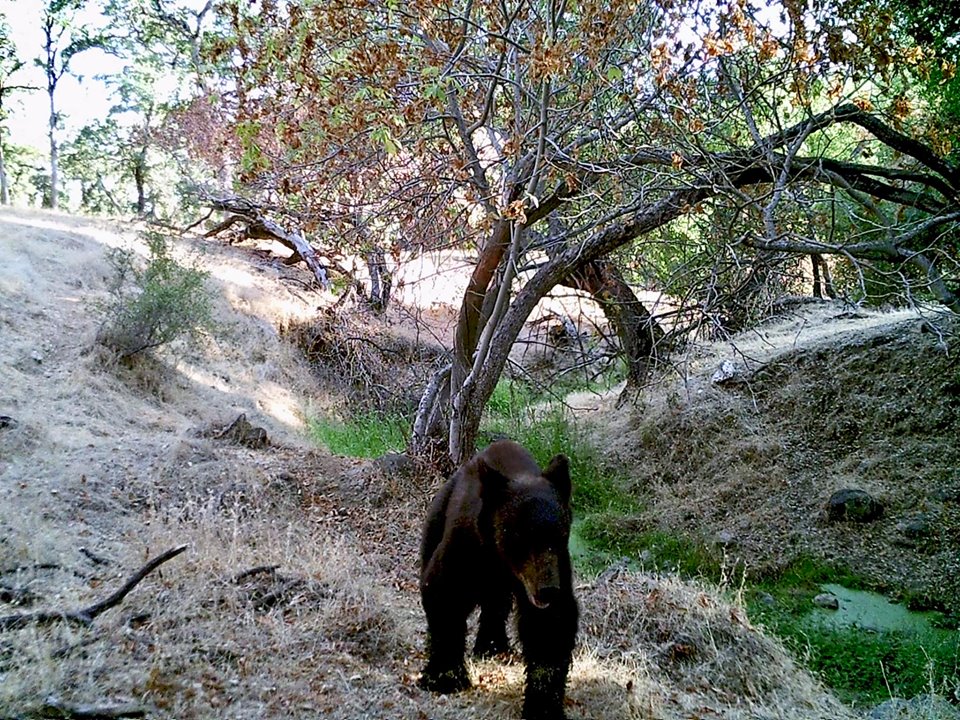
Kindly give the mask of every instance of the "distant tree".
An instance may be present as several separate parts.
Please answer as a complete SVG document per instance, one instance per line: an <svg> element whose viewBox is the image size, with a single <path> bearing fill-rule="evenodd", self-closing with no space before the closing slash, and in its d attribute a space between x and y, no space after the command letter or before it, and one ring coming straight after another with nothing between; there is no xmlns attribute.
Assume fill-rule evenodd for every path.
<svg viewBox="0 0 960 720"><path fill-rule="evenodd" d="M213 0L200 7L177 0L108 0L103 13L110 18L114 44L131 62L122 74L110 80L119 98L112 112L122 127L128 128L126 161L138 186L138 207L147 207L151 170L149 156L157 150L176 159L189 184L199 184L213 172L224 187L230 186L234 153L218 116L223 108L220 77L227 68L214 68L203 50L212 32ZM187 137L194 139L204 138L191 145Z"/></svg>
<svg viewBox="0 0 960 720"><path fill-rule="evenodd" d="M48 0L42 11L41 25L43 36L42 55L34 61L46 74L46 89L49 100L48 132L50 152L49 207L56 209L59 205L59 144L58 131L61 124L56 102L56 90L61 80L69 71L71 61L77 54L95 48L104 48L107 38L77 23L77 14L86 4L85 0Z"/></svg>
<svg viewBox="0 0 960 720"><path fill-rule="evenodd" d="M40 89L29 85L15 84L13 77L25 66L26 61L19 59L16 47L11 35L11 30L5 18L0 15L0 204L7 205L10 201L10 185L6 165L4 150L5 143L3 137L5 130L4 125L9 112L9 98L13 93Z"/></svg>
<svg viewBox="0 0 960 720"><path fill-rule="evenodd" d="M98 120L81 128L75 137L61 145L61 165L63 173L80 184L82 209L96 213L119 214L129 212L130 208L123 196L117 197L117 190L125 180L129 179L122 146L122 132L113 118Z"/></svg>

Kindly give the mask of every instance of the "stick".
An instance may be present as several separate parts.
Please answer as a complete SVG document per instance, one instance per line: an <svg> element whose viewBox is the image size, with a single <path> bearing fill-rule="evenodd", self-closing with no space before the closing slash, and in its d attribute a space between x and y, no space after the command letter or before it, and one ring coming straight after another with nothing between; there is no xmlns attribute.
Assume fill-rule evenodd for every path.
<svg viewBox="0 0 960 720"><path fill-rule="evenodd" d="M0 616L0 631L21 628L33 623L40 624L50 624L60 621L89 625L98 615L120 603L126 595L150 573L162 564L185 551L188 546L182 545L171 549L151 560L130 577L122 587L106 598L78 611L42 611L4 616Z"/></svg>
<svg viewBox="0 0 960 720"><path fill-rule="evenodd" d="M112 563L110 561L96 554L92 551L85 547L79 547L78 551L92 561L96 565L108 565Z"/></svg>
<svg viewBox="0 0 960 720"><path fill-rule="evenodd" d="M237 574L233 579L233 583L238 584L241 582L254 575L264 573L275 573L280 567L280 565L264 565L260 566L257 566Z"/></svg>
<svg viewBox="0 0 960 720"><path fill-rule="evenodd" d="M52 697L47 699L38 707L31 710L23 717L30 718L52 718L64 720L114 720L122 718L146 718L147 711L144 707L130 704L124 705L90 705L65 703L57 698Z"/></svg>

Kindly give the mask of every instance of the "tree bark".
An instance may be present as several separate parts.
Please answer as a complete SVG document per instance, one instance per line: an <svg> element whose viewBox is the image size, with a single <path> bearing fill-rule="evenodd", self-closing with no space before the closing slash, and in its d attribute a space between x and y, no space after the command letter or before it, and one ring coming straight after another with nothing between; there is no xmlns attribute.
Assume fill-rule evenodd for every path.
<svg viewBox="0 0 960 720"><path fill-rule="evenodd" d="M0 135L0 204L5 205L10 205L9 184L6 168L4 148L3 147L2 135Z"/></svg>
<svg viewBox="0 0 960 720"><path fill-rule="evenodd" d="M639 387L645 382L653 365L657 361L658 347L665 335L664 331L628 285L617 267L609 260L597 260L588 263L563 280L562 284L590 294L599 305L619 338L628 368L628 386Z"/></svg>

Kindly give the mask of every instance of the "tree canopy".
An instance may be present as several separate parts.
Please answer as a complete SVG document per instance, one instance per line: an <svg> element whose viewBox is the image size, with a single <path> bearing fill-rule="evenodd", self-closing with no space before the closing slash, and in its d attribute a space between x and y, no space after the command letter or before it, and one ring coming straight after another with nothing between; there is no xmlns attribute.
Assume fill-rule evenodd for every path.
<svg viewBox="0 0 960 720"><path fill-rule="evenodd" d="M537 302L560 283L586 291L601 303L634 355L653 354L667 334L630 291L626 279L639 279L684 300L679 326L723 334L748 326L813 273L815 291L936 302L958 312L958 280L956 126L946 109L953 107L958 31L944 2L918 6L898 0L714 1L698 0L409 0L402 2L227 0L197 8L165 0L115 0L108 9L130 29L131 46L189 71L191 90L166 112L150 140L182 154L194 180L204 164L215 194L238 196L294 226L322 250L361 252L381 263L386 254L459 246L475 250L477 261L463 300L451 360L425 389L413 434L418 447L440 438L454 462L472 453L482 411L506 363L510 349Z"/></svg>

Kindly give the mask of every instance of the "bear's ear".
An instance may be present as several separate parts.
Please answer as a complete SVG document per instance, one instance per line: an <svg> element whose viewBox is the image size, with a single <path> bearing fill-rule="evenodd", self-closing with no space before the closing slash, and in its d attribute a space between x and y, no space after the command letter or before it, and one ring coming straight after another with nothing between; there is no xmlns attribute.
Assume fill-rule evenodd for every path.
<svg viewBox="0 0 960 720"><path fill-rule="evenodd" d="M572 490L572 485L569 473L569 466L567 457L562 454L558 454L551 459L547 467L543 472L543 476L551 483L558 493L561 499L565 504L569 504Z"/></svg>

